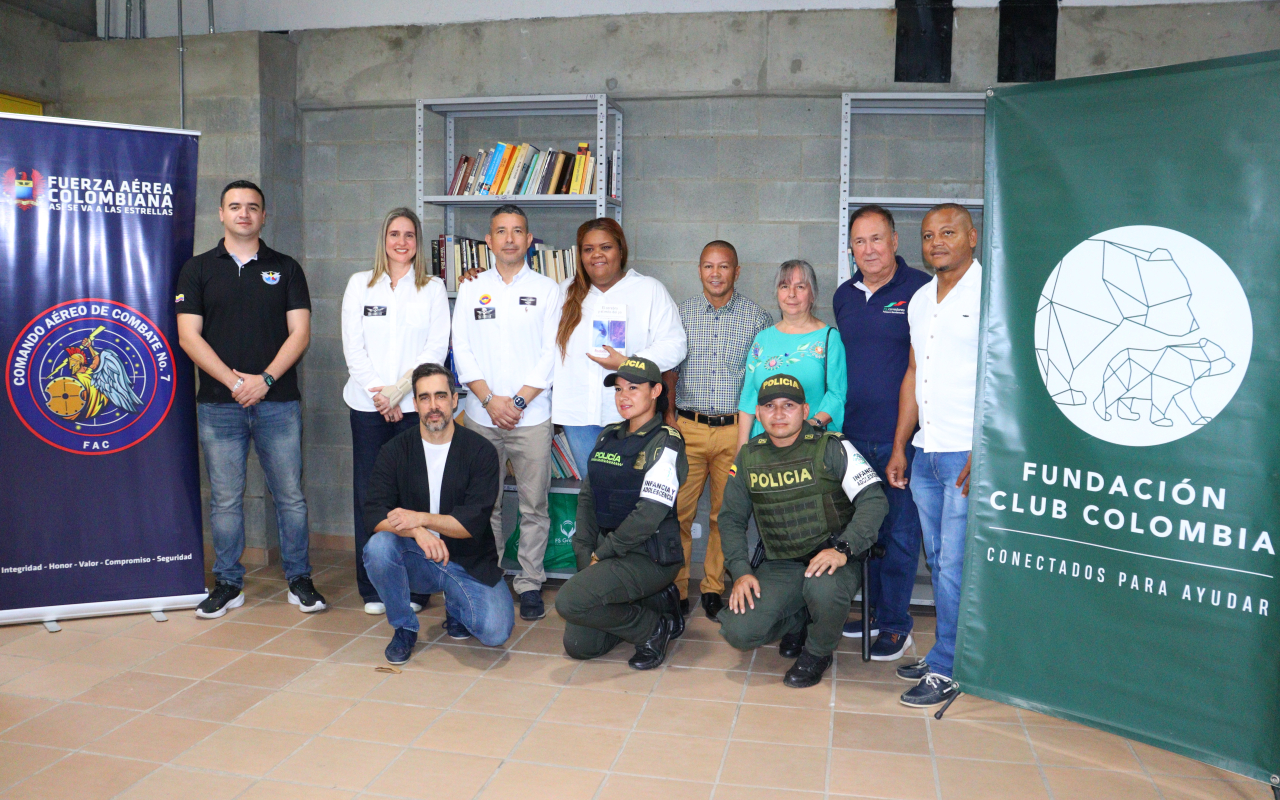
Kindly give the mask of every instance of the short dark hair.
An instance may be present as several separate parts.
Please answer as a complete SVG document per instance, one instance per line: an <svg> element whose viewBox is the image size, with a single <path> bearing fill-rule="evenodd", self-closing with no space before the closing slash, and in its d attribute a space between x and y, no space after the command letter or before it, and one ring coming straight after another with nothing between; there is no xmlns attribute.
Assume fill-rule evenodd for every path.
<svg viewBox="0 0 1280 800"><path fill-rule="evenodd" d="M890 227L891 231L896 231L896 227L894 218L892 214L888 209L876 204L868 204L859 208L852 213L849 220L849 230L851 230L855 221L864 216L873 215L879 215L887 221Z"/></svg>
<svg viewBox="0 0 1280 800"><path fill-rule="evenodd" d="M451 372L440 364L432 363L423 363L414 368L411 378L411 383L414 397L416 398L417 394L417 383L420 379L440 375L445 376L451 395L456 394Z"/></svg>
<svg viewBox="0 0 1280 800"><path fill-rule="evenodd" d="M521 216L525 221L526 232L528 228L528 218L526 213L518 206L514 204L505 204L494 209L490 216L491 223L497 216L508 214Z"/></svg>
<svg viewBox="0 0 1280 800"><path fill-rule="evenodd" d="M924 219L934 213L944 211L955 211L961 213L971 227L974 227L972 216L969 210L962 205L952 202L945 202L934 205L925 212Z"/></svg>
<svg viewBox="0 0 1280 800"><path fill-rule="evenodd" d="M252 190L258 193L262 201L262 205L265 211L265 195L260 187L251 181L245 180L237 180L231 182L224 187L220 196L219 206L221 207L227 193L234 189L243 189Z"/></svg>
<svg viewBox="0 0 1280 800"><path fill-rule="evenodd" d="M734 245L727 241L718 239L707 243L700 252L704 252L708 249L713 248L720 248L725 249L732 253L736 263L739 259L738 253Z"/></svg>

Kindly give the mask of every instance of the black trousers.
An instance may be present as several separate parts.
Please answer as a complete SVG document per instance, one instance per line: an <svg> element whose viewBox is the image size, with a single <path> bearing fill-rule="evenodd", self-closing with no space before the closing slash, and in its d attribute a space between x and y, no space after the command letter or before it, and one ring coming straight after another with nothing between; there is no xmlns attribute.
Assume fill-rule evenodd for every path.
<svg viewBox="0 0 1280 800"><path fill-rule="evenodd" d="M368 577L363 560L363 551L372 533L366 529L364 519L364 507L367 489L381 447L398 434L419 424L418 415L414 412L406 413L399 423L388 423L380 413L350 410L350 421L352 437L353 483L353 511L357 586L364 602L381 602L377 591ZM424 600L416 596L412 600L424 605Z"/></svg>

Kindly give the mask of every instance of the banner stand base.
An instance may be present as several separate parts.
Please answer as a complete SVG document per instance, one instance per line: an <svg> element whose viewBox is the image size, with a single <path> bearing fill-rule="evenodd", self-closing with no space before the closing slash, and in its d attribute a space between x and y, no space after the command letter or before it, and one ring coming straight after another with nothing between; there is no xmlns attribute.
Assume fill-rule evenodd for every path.
<svg viewBox="0 0 1280 800"><path fill-rule="evenodd" d="M194 608L208 596L207 591L196 594L150 598L17 609L0 610L0 625L6 625L39 622L44 624L52 632L58 630L57 621L77 618L138 613L161 613L167 610Z"/></svg>
<svg viewBox="0 0 1280 800"><path fill-rule="evenodd" d="M947 700L942 707L935 713L934 718L939 721L941 721L944 715L949 708L957 699L963 695L963 692L956 691L958 692Z"/></svg>

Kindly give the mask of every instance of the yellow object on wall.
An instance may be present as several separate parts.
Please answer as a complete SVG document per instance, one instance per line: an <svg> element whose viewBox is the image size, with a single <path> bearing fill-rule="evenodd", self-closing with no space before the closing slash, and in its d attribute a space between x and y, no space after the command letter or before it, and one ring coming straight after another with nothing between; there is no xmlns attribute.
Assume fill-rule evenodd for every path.
<svg viewBox="0 0 1280 800"><path fill-rule="evenodd" d="M4 94L0 94L0 112L36 115L43 115L43 105L38 102L22 98Z"/></svg>

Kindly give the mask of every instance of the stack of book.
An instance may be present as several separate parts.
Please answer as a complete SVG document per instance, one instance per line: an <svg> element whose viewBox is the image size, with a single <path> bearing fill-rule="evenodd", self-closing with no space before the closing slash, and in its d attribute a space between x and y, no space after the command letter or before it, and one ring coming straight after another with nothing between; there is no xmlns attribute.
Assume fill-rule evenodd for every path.
<svg viewBox="0 0 1280 800"><path fill-rule="evenodd" d="M558 283L562 282L576 274L577 264L577 252L576 245L566 250L556 250L548 248L543 242L536 240L530 251L529 258L530 265L533 270L553 279Z"/></svg>
<svg viewBox="0 0 1280 800"><path fill-rule="evenodd" d="M587 142L580 142L576 153L549 148L544 151L527 143L516 145L499 142L491 149L480 149L475 156L461 156L457 162L446 195L474 195L516 196L523 195L595 194L596 161ZM613 174L620 159L609 157L606 173L607 192L617 183Z"/></svg>
<svg viewBox="0 0 1280 800"><path fill-rule="evenodd" d="M485 242L456 235L442 234L431 242L431 274L440 277L444 280L447 291L456 292L462 274L471 269L483 271L495 266L495 258ZM535 239L526 256L532 269L560 283L576 274L577 260L576 246L566 250L549 249L542 240Z"/></svg>
<svg viewBox="0 0 1280 800"><path fill-rule="evenodd" d="M581 474L573 460L569 447L566 434L562 431L554 435L552 445L552 476L555 478L581 480Z"/></svg>

